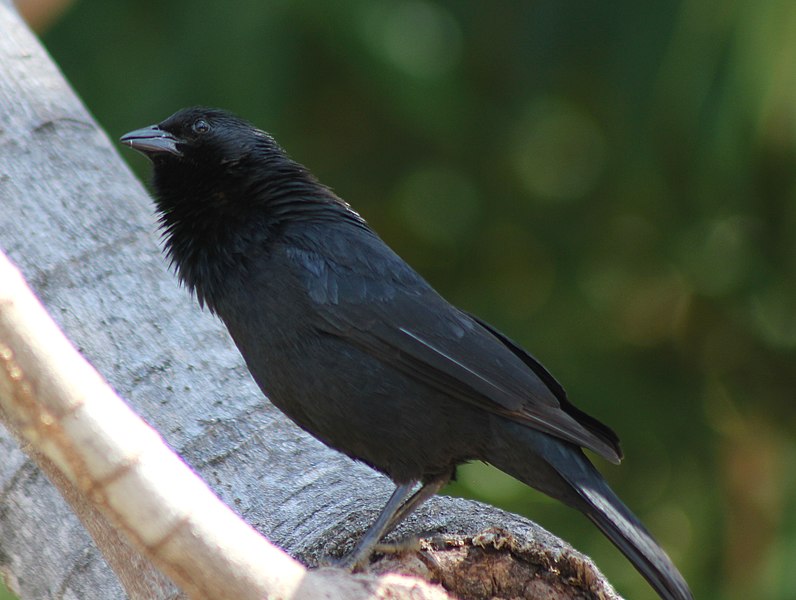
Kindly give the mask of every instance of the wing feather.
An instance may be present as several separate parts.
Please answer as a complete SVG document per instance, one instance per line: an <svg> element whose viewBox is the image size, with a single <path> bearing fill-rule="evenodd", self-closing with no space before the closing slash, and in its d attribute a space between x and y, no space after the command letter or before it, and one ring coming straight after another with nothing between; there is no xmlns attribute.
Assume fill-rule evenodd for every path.
<svg viewBox="0 0 796 600"><path fill-rule="evenodd" d="M611 430L569 403L562 387L535 359L492 327L452 306L377 238L359 239L359 247L345 240L347 253L333 252L332 256L345 256L345 260L326 261L320 254L305 249L291 249L291 254L303 265L300 275L314 304L320 330L340 338L403 372L450 396L592 450L613 462L619 462L621 455L616 436Z"/></svg>

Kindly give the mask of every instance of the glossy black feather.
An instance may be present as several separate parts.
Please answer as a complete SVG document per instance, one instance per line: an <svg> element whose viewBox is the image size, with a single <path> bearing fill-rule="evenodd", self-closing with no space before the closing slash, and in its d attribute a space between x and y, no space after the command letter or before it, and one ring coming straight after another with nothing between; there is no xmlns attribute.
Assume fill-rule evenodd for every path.
<svg viewBox="0 0 796 600"><path fill-rule="evenodd" d="M129 134L122 140L148 154L154 162L154 187L167 251L182 281L225 322L256 381L272 402L299 425L330 446L385 473L397 483L445 481L460 463L476 459L488 461L536 488L584 512L604 530L665 599L691 598L683 579L658 545L611 491L579 448L587 448L616 463L622 456L614 431L572 405L558 381L534 358L496 329L450 305L419 275L382 242L355 211L281 150L272 137L222 110L195 108L179 112L157 126Z"/></svg>

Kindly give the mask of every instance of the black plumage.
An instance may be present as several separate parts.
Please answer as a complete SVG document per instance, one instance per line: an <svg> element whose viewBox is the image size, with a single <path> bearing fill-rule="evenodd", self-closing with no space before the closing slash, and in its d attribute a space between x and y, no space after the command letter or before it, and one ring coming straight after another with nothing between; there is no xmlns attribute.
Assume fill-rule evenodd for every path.
<svg viewBox="0 0 796 600"><path fill-rule="evenodd" d="M378 520L348 559L349 565L365 560L380 537L452 477L458 463L483 459L537 489L585 513L626 555L664 599L691 599L688 587L665 553L608 486L580 449L587 448L617 464L622 459L618 439L612 430L573 406L559 383L536 359L491 326L449 304L371 230L358 214L282 150L271 136L225 111L195 107L180 111L156 126L128 133L121 140L153 159L155 199L164 230L166 249L181 279L198 299L223 320L259 386L272 402L300 426L325 443L389 476L398 488Z"/></svg>

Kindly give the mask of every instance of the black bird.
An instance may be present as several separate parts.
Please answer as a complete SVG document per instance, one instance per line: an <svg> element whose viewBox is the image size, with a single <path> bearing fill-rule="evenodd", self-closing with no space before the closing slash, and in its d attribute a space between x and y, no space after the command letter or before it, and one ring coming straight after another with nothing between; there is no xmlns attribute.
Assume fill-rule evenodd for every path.
<svg viewBox="0 0 796 600"><path fill-rule="evenodd" d="M297 424L329 446L384 473L396 483L396 489L382 513L345 562L348 567L362 563L384 534L452 478L459 463L482 460L586 514L626 556L664 599L692 599L686 582L648 531L613 492L580 448L586 448L616 464L623 458L615 432L571 404L562 386L535 358L490 325L450 304L383 242L358 213L321 183L303 166L290 159L271 136L225 111L198 107L181 110L159 124L125 134L120 140L153 160L153 185L167 252L182 282L225 323L256 382L269 399Z"/></svg>

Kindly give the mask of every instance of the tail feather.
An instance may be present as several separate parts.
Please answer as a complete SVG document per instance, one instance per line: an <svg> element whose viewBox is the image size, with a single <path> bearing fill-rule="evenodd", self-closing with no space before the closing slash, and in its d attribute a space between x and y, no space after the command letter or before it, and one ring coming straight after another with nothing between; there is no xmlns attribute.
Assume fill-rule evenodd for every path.
<svg viewBox="0 0 796 600"><path fill-rule="evenodd" d="M644 526L622 502L579 448L550 436L513 423L501 420L490 453L490 463L534 488L583 512L611 540L664 600L694 600L687 584L668 556Z"/></svg>
<svg viewBox="0 0 796 600"><path fill-rule="evenodd" d="M630 561L661 597L667 600L692 600L692 595L687 584L664 550L660 547L646 528L628 509L593 468L600 480L584 482L570 481L566 474L562 475L587 505L586 510L581 509Z"/></svg>

